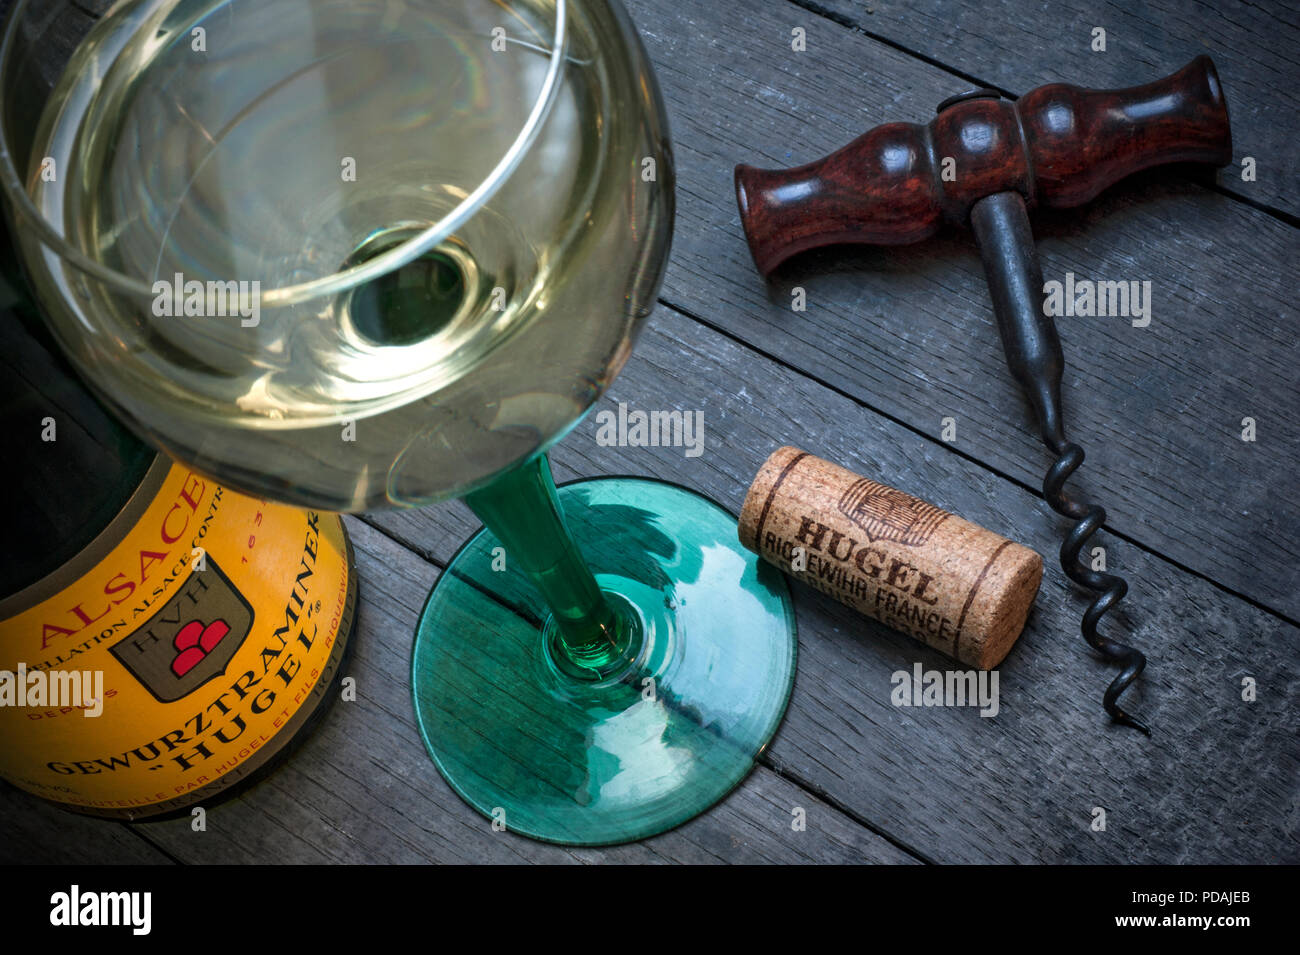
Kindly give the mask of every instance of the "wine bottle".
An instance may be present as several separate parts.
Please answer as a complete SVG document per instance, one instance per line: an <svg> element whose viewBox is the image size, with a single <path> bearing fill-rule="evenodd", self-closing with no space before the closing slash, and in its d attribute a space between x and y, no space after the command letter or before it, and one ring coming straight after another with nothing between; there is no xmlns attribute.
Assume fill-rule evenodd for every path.
<svg viewBox="0 0 1300 955"><path fill-rule="evenodd" d="M0 430L5 439L8 507L0 526L0 778L71 811L129 820L175 814L236 792L271 770L321 719L337 692L355 613L357 581L348 537L339 515L290 507L240 495L152 450L111 417L81 383L50 338L23 289L7 235L0 231Z"/></svg>

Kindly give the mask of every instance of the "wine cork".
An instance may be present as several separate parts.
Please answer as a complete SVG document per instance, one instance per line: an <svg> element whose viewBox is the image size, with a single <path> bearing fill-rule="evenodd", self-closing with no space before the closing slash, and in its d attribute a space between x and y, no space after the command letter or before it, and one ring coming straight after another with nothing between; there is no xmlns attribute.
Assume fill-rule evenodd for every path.
<svg viewBox="0 0 1300 955"><path fill-rule="evenodd" d="M968 665L988 670L1000 664L1022 631L1042 577L1042 558L1035 551L896 489L873 481L796 448L783 446L768 458L749 489L740 517L740 543L785 572L847 605Z"/></svg>

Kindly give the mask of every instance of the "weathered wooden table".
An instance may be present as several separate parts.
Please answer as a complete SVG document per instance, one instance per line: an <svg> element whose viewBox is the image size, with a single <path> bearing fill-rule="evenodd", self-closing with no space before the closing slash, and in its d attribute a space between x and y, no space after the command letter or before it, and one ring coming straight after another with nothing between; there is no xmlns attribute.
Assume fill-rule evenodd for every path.
<svg viewBox="0 0 1300 955"><path fill-rule="evenodd" d="M894 708L891 673L950 666L946 659L797 585L800 669L786 721L756 770L726 802L680 829L639 844L599 850L562 849L495 831L446 786L427 757L414 724L407 679L411 634L426 591L476 522L461 504L349 519L364 585L353 675L359 690L282 770L244 796L210 811L206 833L192 833L188 820L129 826L61 814L7 787L0 791L0 859L78 862L640 862L1297 862L1300 605L1300 314L1294 269L1300 250L1300 158L1296 155L1300 26L1287 4L1080 3L819 0L629 0L669 103L679 178L679 215L671 265L658 309L601 407L704 411L706 449L599 447L591 416L553 454L558 479L622 472L666 478L705 491L736 512L762 459L788 442L895 485L1035 547L1047 557L1046 576L1026 633L1000 669L1000 713L983 719L975 708ZM1151 324L1106 317L1061 319L1069 426L1090 457L1075 479L1110 515L1096 543L1131 586L1129 599L1103 626L1148 653L1149 669L1124 700L1156 728L1152 739L1109 724L1098 702L1114 671L1086 649L1077 629L1087 598L1068 583L1054 560L1063 526L1038 493L1048 458L1029 427L1029 412L1005 368L979 261L968 234L907 248L809 253L762 282L752 266L738 223L730 177L737 161L779 167L815 159L882 121L926 121L940 101L977 83L1014 96L1049 81L1118 88L1165 76L1202 51L1215 58L1233 118L1234 164L1212 176L1168 171L1133 178L1077 212L1034 218L1046 277L1152 281ZM806 290L807 311L791 311L793 288ZM1106 51L1093 51L1094 27L1106 30ZM943 419L955 419L955 440L943 440ZM1255 441L1243 440L1244 418L1254 419Z"/></svg>

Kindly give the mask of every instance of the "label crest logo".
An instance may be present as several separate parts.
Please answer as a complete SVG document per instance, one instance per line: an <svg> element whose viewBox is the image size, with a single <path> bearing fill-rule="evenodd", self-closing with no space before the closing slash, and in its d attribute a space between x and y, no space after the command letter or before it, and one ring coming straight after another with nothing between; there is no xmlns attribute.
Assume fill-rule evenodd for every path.
<svg viewBox="0 0 1300 955"><path fill-rule="evenodd" d="M215 677L222 675L251 630L254 614L252 607L232 584L209 554L206 558L206 569L192 572L164 605L142 626L110 648L110 652L159 702L168 703L182 699Z"/></svg>

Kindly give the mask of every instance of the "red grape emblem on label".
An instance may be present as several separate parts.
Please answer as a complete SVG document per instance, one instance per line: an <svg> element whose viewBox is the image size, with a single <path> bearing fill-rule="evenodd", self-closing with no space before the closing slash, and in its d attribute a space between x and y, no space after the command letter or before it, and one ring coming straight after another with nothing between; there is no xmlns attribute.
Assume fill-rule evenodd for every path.
<svg viewBox="0 0 1300 955"><path fill-rule="evenodd" d="M170 666L177 677L183 677L199 663L205 659L212 650L226 635L230 629L226 621L218 619L204 626L200 621L194 620L189 622L178 631L173 642L178 653Z"/></svg>

